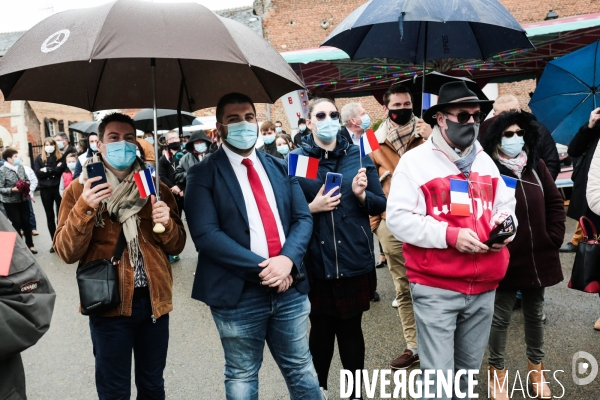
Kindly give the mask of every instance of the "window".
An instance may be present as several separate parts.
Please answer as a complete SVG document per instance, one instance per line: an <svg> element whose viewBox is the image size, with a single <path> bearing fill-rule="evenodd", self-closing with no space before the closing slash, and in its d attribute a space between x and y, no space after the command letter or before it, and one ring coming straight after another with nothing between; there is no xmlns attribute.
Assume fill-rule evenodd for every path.
<svg viewBox="0 0 600 400"><path fill-rule="evenodd" d="M44 122L45 122L46 132L46 137L51 137L55 136L55 121L50 119L48 119L46 118Z"/></svg>
<svg viewBox="0 0 600 400"><path fill-rule="evenodd" d="M59 122L58 120L58 130L59 134L61 132L65 132L64 127L64 121L60 120Z"/></svg>

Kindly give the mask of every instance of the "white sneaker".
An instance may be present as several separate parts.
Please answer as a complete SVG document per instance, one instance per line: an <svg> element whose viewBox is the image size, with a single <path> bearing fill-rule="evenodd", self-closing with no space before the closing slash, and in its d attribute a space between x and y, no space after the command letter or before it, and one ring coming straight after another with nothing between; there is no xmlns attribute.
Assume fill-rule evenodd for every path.
<svg viewBox="0 0 600 400"><path fill-rule="evenodd" d="M392 307L397 308L398 308L398 304L397 299L394 299L392 303Z"/></svg>
<svg viewBox="0 0 600 400"><path fill-rule="evenodd" d="M327 390L326 390L322 387L320 387L321 394L322 398L322 400L328 400L329 398Z"/></svg>

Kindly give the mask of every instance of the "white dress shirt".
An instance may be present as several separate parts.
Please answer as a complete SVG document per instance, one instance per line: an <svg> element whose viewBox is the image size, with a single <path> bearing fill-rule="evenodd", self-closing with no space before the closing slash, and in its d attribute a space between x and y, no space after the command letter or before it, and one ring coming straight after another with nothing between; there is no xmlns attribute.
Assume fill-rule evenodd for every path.
<svg viewBox="0 0 600 400"><path fill-rule="evenodd" d="M231 164L241 188L243 195L249 222L251 251L260 256L265 258L269 258L268 244L263 224L257 204L247 174L247 168L242 163L243 158L250 158L263 186L269 204L274 215L282 247L285 241L285 236L272 186L267 174L256 154L255 148L248 157L244 157L232 151L224 144L223 148Z"/></svg>
<svg viewBox="0 0 600 400"><path fill-rule="evenodd" d="M37 176L36 176L34 170L27 166L24 166L25 171L29 179L30 183L30 196L33 197L34 195L35 189L37 188L38 182Z"/></svg>
<svg viewBox="0 0 600 400"><path fill-rule="evenodd" d="M358 136L353 132L349 130L348 131L349 133L354 145L356 145L360 147L360 139L362 135L362 134Z"/></svg>

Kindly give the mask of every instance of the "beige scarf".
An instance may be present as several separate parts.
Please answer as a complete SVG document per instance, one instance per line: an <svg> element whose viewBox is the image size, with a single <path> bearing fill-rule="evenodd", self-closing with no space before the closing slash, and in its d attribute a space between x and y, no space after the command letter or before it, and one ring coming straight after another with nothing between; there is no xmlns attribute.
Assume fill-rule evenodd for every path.
<svg viewBox="0 0 600 400"><path fill-rule="evenodd" d="M405 125L395 128L391 122L389 118L385 121L385 126L387 130L387 139L392 145L397 152L399 156L402 156L406 151L411 141L416 134L416 129L415 129L418 119L413 115L412 119Z"/></svg>
<svg viewBox="0 0 600 400"><path fill-rule="evenodd" d="M102 215L104 211L107 211L111 217L121 223L127 244L131 267L136 267L140 253L138 234L138 228L140 221L138 214L148 200L148 198L142 199L136 184L133 178L133 174L144 168L136 158L131 172L123 181L119 182L118 178L106 167L105 170L107 180L113 189L113 193L109 198L105 199L101 202L95 218L95 226L104 228L105 224ZM96 153L92 158L88 159L83 167L79 180L83 185L88 178L86 165L93 162L102 162L100 153Z"/></svg>

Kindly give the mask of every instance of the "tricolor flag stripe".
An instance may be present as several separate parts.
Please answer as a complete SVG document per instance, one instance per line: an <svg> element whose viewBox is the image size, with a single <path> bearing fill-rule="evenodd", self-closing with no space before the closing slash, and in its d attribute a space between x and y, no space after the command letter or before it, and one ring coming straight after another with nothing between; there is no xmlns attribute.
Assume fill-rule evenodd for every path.
<svg viewBox="0 0 600 400"><path fill-rule="evenodd" d="M369 129L361 136L360 141L360 146L361 158L380 148L380 146L373 130Z"/></svg>
<svg viewBox="0 0 600 400"><path fill-rule="evenodd" d="M293 176L302 177L310 179L316 179L318 171L319 160L315 158L292 153L288 155L288 175Z"/></svg>
<svg viewBox="0 0 600 400"><path fill-rule="evenodd" d="M459 216L469 216L471 212L471 200L469 197L469 189L467 181L461 180L450 179L450 195L451 205L450 209L452 215Z"/></svg>
<svg viewBox="0 0 600 400"><path fill-rule="evenodd" d="M142 182L142 180L139 174L137 173L136 172L133 176L136 184L140 193L140 197L143 198L147 197L146 196L146 191L144 190L144 186Z"/></svg>
<svg viewBox="0 0 600 400"><path fill-rule="evenodd" d="M452 215L461 216L469 216L470 214L470 206L467 204L456 204L452 203L451 206L451 213Z"/></svg>
<svg viewBox="0 0 600 400"><path fill-rule="evenodd" d="M466 205L470 204L470 201L468 193L451 191L451 203L468 204Z"/></svg>
<svg viewBox="0 0 600 400"><path fill-rule="evenodd" d="M451 192L459 192L468 193L468 182L464 180L460 180L450 179L450 188Z"/></svg>
<svg viewBox="0 0 600 400"><path fill-rule="evenodd" d="M515 197L516 193L517 179L505 175L501 175L504 181L511 196Z"/></svg>
<svg viewBox="0 0 600 400"><path fill-rule="evenodd" d="M146 169L134 174L134 179L140 193L140 198L145 198L150 195L155 193L155 188L150 171Z"/></svg>

